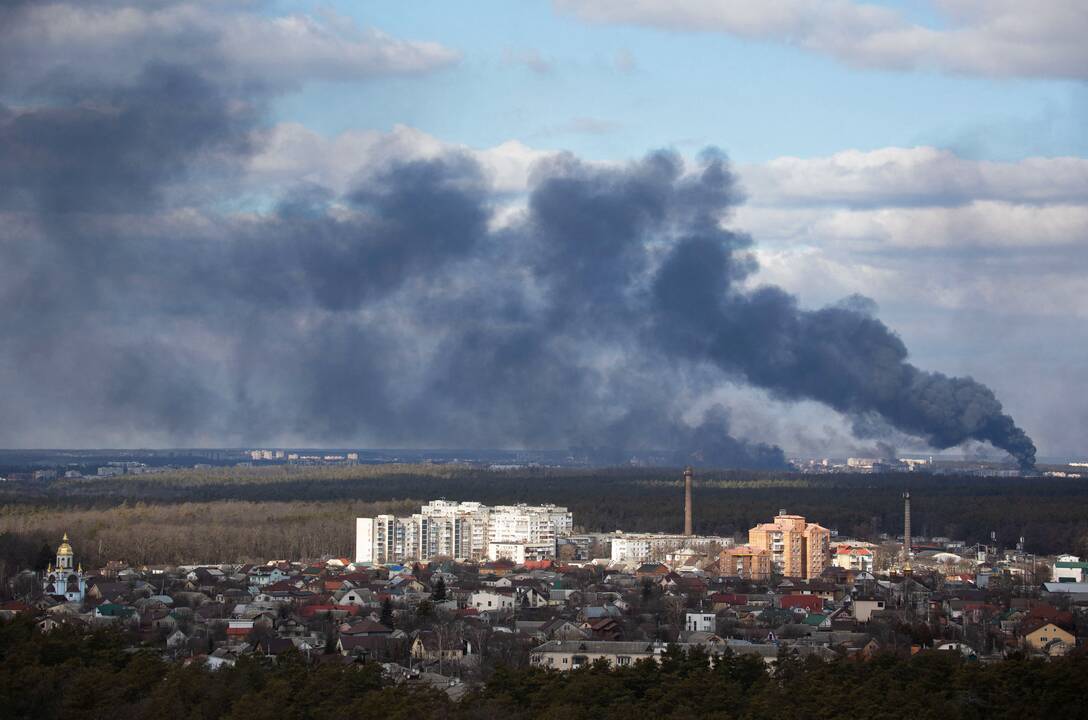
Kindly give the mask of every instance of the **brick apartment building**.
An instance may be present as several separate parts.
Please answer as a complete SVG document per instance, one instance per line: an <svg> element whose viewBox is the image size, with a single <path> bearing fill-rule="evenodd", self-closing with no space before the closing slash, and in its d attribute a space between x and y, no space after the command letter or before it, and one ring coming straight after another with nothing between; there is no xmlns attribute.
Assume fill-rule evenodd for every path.
<svg viewBox="0 0 1088 720"><path fill-rule="evenodd" d="M811 578L818 577L830 563L830 531L815 523L808 523L803 516L788 514L782 509L772 522L760 524L749 530L749 546L754 549L767 551L770 555L771 569L778 574L788 577Z"/></svg>

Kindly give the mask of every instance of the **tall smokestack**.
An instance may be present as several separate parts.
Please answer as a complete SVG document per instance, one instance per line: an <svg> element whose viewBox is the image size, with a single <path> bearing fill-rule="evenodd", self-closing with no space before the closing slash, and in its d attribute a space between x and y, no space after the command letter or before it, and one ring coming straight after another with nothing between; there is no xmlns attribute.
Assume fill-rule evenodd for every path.
<svg viewBox="0 0 1088 720"><path fill-rule="evenodd" d="M911 565L911 521L910 498L909 491L903 493L904 505L904 539L902 553L902 566L904 574L910 574L912 570Z"/></svg>
<svg viewBox="0 0 1088 720"><path fill-rule="evenodd" d="M692 466L687 466L684 472L685 488L685 520L684 535L689 536L693 535L692 502L692 493L693 471Z"/></svg>

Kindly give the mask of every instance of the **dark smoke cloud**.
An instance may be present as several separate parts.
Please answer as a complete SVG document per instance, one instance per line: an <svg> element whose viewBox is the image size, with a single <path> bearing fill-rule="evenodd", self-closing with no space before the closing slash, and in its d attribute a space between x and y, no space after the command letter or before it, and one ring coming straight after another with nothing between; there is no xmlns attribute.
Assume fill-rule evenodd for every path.
<svg viewBox="0 0 1088 720"><path fill-rule="evenodd" d="M689 405L725 383L746 382L785 400L814 399L852 417L873 416L938 448L984 440L1030 465L1035 449L984 385L921 370L906 362L907 350L862 297L812 312L778 287L749 288L751 238L721 229L721 220L740 198L724 156L708 152L691 174L677 155L661 151L621 167L596 167L564 155L537 166L524 213L499 228L493 222L496 197L476 160L453 150L433 160L394 162L383 172L367 172L344 194L303 184L284 198L262 198L264 210L249 210L236 185L261 137L265 90L230 85L186 65L150 63L131 81L70 86L60 81L35 104L0 106L0 299L10 311L1 315L0 384L9 411L0 418L0 445L236 444L276 442L436 446L590 446L634 452L667 451L670 462L772 468L785 464L781 449L730 437L728 412L719 406L694 416Z"/></svg>
<svg viewBox="0 0 1088 720"><path fill-rule="evenodd" d="M1012 454L1024 468L1034 466L1035 449L1030 439L1003 411L992 390L974 380L923 371L906 362L907 350L899 337L878 320L845 304L812 311L800 309L796 298L773 286L747 291L736 287L751 267L736 263L736 250L747 246L750 240L719 228L708 217L680 239L664 262L653 286L659 313L657 333L660 340L694 357L705 358L784 399L815 399L848 414L875 413L902 432L922 438L936 448L947 448L972 439L987 442Z"/></svg>

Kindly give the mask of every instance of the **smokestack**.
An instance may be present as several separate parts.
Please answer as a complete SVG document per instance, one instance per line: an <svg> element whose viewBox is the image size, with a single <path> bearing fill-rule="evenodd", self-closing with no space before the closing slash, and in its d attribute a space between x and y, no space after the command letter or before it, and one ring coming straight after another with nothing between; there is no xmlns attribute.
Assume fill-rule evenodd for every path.
<svg viewBox="0 0 1088 720"><path fill-rule="evenodd" d="M910 560L911 558L911 521L910 498L909 491L903 493L904 505L904 540L902 554L902 566L904 574L909 574L912 572Z"/></svg>
<svg viewBox="0 0 1088 720"><path fill-rule="evenodd" d="M689 536L693 535L692 502L692 493L693 471L692 466L687 466L684 472L685 488L685 518L684 535Z"/></svg>

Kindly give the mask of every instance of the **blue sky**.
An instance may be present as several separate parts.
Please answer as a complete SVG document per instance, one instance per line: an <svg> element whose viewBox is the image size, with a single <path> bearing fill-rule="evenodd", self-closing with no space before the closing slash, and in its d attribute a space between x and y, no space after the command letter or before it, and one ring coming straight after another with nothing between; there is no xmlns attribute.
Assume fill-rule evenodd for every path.
<svg viewBox="0 0 1088 720"><path fill-rule="evenodd" d="M948 147L973 158L1012 160L1034 155L1082 155L1088 146L1084 120L1088 95L1081 81L1041 78L991 78L931 71L900 72L847 66L835 59L774 42L742 39L715 33L698 33L584 23L541 0L506 2L482 0L454 7L439 0L406 0L402 2L332 2L319 5L402 38L436 41L461 53L461 62L426 77L378 79L361 92L342 83L318 82L278 102L277 115L331 135L358 126L387 129L400 122L450 141L483 148L516 138L543 148L569 150L588 158L616 160L639 155L648 148L669 147L688 152L708 144L723 147L737 162L762 162L782 155L821 156L847 148L929 145ZM907 14L930 22L938 16L921 5L906 5ZM617 68L618 58L630 58L630 69Z"/></svg>

